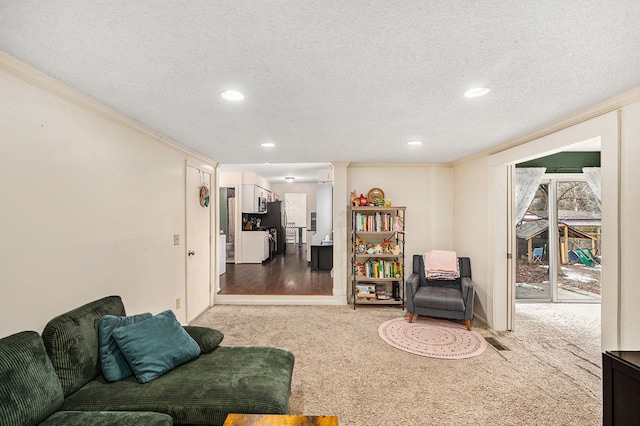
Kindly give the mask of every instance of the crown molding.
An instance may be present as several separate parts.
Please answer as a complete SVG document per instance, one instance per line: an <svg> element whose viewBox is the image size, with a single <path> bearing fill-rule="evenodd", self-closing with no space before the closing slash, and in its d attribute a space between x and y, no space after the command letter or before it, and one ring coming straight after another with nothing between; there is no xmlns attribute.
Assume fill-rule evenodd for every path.
<svg viewBox="0 0 640 426"><path fill-rule="evenodd" d="M150 129L94 99L33 68L4 52L0 51L0 70L46 92L72 104L88 112L117 124L125 126L147 137L208 164L215 168L218 163L177 143Z"/></svg>
<svg viewBox="0 0 640 426"><path fill-rule="evenodd" d="M453 163L355 163L351 162L347 168L396 168L400 167L405 168L423 168L428 167L451 168Z"/></svg>
<svg viewBox="0 0 640 426"><path fill-rule="evenodd" d="M544 127L516 138L502 143L472 155L453 162L452 164L456 166L470 160L499 153L530 142L606 114L613 111L618 111L626 106L640 101L640 86L639 86L573 114L558 120Z"/></svg>

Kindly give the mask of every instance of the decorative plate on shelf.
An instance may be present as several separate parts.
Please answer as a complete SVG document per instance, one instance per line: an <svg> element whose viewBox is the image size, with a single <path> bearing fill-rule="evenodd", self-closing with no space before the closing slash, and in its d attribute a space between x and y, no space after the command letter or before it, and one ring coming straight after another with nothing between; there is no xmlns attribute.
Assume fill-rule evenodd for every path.
<svg viewBox="0 0 640 426"><path fill-rule="evenodd" d="M369 202L373 202L377 199L381 199L384 200L385 196L384 192L382 189L378 188L371 188L368 193L367 198Z"/></svg>
<svg viewBox="0 0 640 426"><path fill-rule="evenodd" d="M356 241L356 252L359 254L363 254L365 253L367 249L366 242L364 239L360 238Z"/></svg>

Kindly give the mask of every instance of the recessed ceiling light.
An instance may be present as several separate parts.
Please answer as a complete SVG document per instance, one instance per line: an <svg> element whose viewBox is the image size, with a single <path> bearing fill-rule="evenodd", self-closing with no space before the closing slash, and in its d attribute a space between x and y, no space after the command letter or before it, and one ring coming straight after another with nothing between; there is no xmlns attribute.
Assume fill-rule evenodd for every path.
<svg viewBox="0 0 640 426"><path fill-rule="evenodd" d="M421 141L415 140L413 141L411 141L407 142L407 145L421 145L422 143Z"/></svg>
<svg viewBox="0 0 640 426"><path fill-rule="evenodd" d="M288 182L292 182L295 178L296 177L290 176L286 176L284 179Z"/></svg>
<svg viewBox="0 0 640 426"><path fill-rule="evenodd" d="M464 94L465 97L472 98L482 96L488 93L489 93L490 89L482 87L476 87L478 88L473 88L466 91Z"/></svg>
<svg viewBox="0 0 640 426"><path fill-rule="evenodd" d="M244 95L240 92L233 90L229 90L222 92L221 95L224 99L232 101L240 101L244 99Z"/></svg>
<svg viewBox="0 0 640 426"><path fill-rule="evenodd" d="M270 148L275 146L275 144L271 142L263 142L265 143L261 143L261 146L266 148Z"/></svg>

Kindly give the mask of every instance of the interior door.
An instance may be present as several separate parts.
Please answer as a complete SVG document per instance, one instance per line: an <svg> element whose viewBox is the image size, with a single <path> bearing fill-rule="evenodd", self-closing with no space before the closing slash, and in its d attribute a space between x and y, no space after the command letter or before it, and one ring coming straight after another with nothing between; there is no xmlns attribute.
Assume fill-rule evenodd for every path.
<svg viewBox="0 0 640 426"><path fill-rule="evenodd" d="M186 191L186 291L186 318L189 323L210 306L211 248L211 187L211 174L192 166L187 166ZM209 193L209 201L202 196L201 188L206 188Z"/></svg>

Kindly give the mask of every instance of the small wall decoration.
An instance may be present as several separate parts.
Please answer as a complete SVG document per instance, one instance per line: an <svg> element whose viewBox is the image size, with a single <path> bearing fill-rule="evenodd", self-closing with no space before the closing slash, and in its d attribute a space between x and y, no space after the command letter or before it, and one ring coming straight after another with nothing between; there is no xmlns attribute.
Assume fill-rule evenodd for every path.
<svg viewBox="0 0 640 426"><path fill-rule="evenodd" d="M210 202L210 198L208 185L206 183L202 183L199 189L199 193L200 205L203 207L208 207Z"/></svg>
<svg viewBox="0 0 640 426"><path fill-rule="evenodd" d="M199 170L200 179L199 194L199 201L201 206L205 208L209 206L210 200L209 186L206 180L205 173L201 170Z"/></svg>

